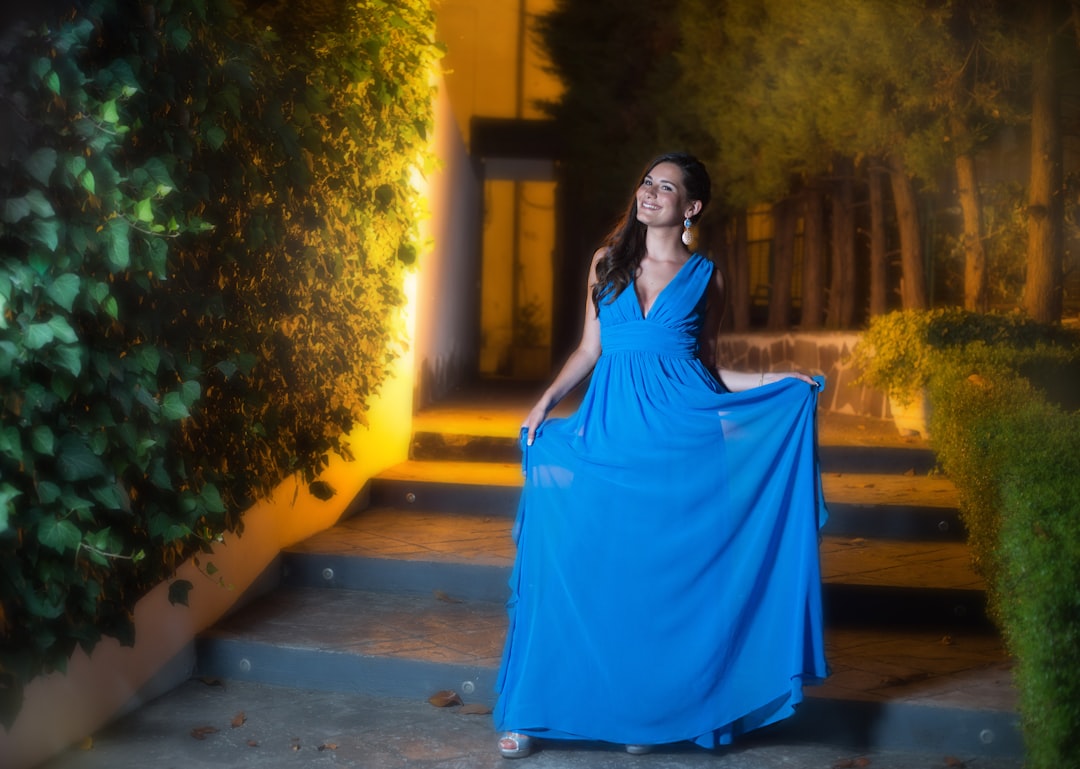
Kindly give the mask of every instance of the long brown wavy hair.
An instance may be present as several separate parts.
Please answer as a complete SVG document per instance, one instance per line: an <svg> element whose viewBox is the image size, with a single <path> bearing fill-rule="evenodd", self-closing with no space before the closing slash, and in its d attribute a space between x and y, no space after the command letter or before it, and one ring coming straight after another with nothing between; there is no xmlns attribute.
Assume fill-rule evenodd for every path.
<svg viewBox="0 0 1080 769"><path fill-rule="evenodd" d="M596 281L592 288L592 300L598 314L601 300L613 301L633 281L645 252L645 238L647 227L637 220L637 189L656 166L665 162L674 164L681 169L683 176L683 185L690 200L699 200L702 204L701 210L692 219L697 222L711 198L711 180L703 164L692 155L682 152L675 152L662 155L651 161L639 177L627 211L603 241L605 252L596 264Z"/></svg>

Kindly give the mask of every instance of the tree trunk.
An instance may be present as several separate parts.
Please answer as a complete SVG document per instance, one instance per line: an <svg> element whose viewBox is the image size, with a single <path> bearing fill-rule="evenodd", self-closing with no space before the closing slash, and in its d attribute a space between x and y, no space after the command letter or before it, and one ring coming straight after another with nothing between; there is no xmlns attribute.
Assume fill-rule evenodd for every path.
<svg viewBox="0 0 1080 769"><path fill-rule="evenodd" d="M964 306L968 311L985 312L989 309L988 294L989 283L983 239L980 195L977 183L974 157L970 154L961 154L956 157L957 191L963 219L963 241L965 258L964 283Z"/></svg>
<svg viewBox="0 0 1080 769"><path fill-rule="evenodd" d="M902 283L901 288L902 305L904 309L927 309L929 305L927 290L920 228L918 218L916 197L912 181L907 173L905 163L899 158L894 156L890 160L890 178L897 215L901 254Z"/></svg>
<svg viewBox="0 0 1080 769"><path fill-rule="evenodd" d="M728 278L730 283L727 287L728 300L730 305L731 327L735 332L744 332L750 328L750 301L748 256L746 243L747 227L745 212L739 212L733 217L728 229Z"/></svg>
<svg viewBox="0 0 1080 769"><path fill-rule="evenodd" d="M797 227L797 209L793 200L785 200L773 206L774 233L773 238L773 260L770 283L770 291L767 328L773 330L787 329L790 325L793 269L794 263L794 243Z"/></svg>
<svg viewBox="0 0 1080 769"><path fill-rule="evenodd" d="M824 209L822 192L818 189L807 188L803 196L803 264L800 327L805 330L820 329L824 315L825 278L824 245Z"/></svg>
<svg viewBox="0 0 1080 769"><path fill-rule="evenodd" d="M1061 193L1063 179L1058 97L1055 75L1056 35L1048 1L1037 3L1035 11L1035 58L1033 64L1031 138L1031 173L1029 185L1027 271L1022 305L1030 317L1040 322L1057 322L1061 321L1063 298L1063 205Z"/></svg>
<svg viewBox="0 0 1080 769"><path fill-rule="evenodd" d="M869 202L870 210L870 247L869 251L870 273L870 296L869 313L871 317L884 314L888 311L888 260L883 187L883 171L873 167L868 173Z"/></svg>
<svg viewBox="0 0 1080 769"><path fill-rule="evenodd" d="M854 197L852 180L849 175L837 182L832 193L831 221L832 269L827 316L827 326L831 328L852 328L854 323L856 296Z"/></svg>

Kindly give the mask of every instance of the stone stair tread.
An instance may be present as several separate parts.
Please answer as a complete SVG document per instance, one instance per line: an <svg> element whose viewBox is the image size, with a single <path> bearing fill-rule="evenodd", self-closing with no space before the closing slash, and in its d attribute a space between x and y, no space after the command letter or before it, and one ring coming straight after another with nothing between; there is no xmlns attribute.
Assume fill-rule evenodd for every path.
<svg viewBox="0 0 1080 769"><path fill-rule="evenodd" d="M478 680L490 681L499 664L506 623L505 607L496 601L457 600L450 596L393 594L370 591L282 587L222 621L200 638L202 675L220 675L226 667L237 677L266 680L259 654L264 649L285 649L324 656L322 665L335 665L335 657L414 662L482 671ZM826 648L832 674L824 685L806 690L811 697L878 702L900 702L971 708L971 696L956 694L957 678L970 677L982 688L978 708L993 711L1012 711L1015 707L1010 661L999 638L993 633L963 632L946 635L935 629L826 629ZM478 690L473 699L491 700L492 692ZM434 692L414 691L411 696L425 697Z"/></svg>
<svg viewBox="0 0 1080 769"><path fill-rule="evenodd" d="M913 505L921 507L955 509L959 501L955 485L946 477L939 475L901 475L885 473L824 473L821 478L827 502L868 505ZM520 487L523 482L520 463L508 463L434 460L409 460L388 468L377 477L382 480L423 484L459 484L477 486Z"/></svg>
<svg viewBox="0 0 1080 769"><path fill-rule="evenodd" d="M513 523L510 517L471 515L393 507L373 507L284 550L293 555L327 555L510 568L515 557L510 532ZM986 586L973 569L967 543L955 541L899 541L858 537L824 536L821 549L823 578L825 582L931 589L984 590Z"/></svg>
<svg viewBox="0 0 1080 769"><path fill-rule="evenodd" d="M203 635L204 639L228 639L293 648L375 657L402 658L447 664L492 667L498 664L506 628L505 607L497 602L465 601L437 593L425 595L371 591L281 587L219 623Z"/></svg>

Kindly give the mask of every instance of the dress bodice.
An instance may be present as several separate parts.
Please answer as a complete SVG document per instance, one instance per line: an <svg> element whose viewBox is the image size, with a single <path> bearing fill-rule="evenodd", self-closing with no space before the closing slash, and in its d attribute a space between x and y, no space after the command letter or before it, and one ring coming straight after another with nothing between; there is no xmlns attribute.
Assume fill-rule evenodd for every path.
<svg viewBox="0 0 1080 769"><path fill-rule="evenodd" d="M698 339L704 320L706 305L706 290L713 274L713 265L705 256L694 253L656 297L648 314L643 313L633 284L629 285L612 301L605 300L600 304L601 344L604 354L628 351L649 352L676 357L694 357L697 351Z"/></svg>

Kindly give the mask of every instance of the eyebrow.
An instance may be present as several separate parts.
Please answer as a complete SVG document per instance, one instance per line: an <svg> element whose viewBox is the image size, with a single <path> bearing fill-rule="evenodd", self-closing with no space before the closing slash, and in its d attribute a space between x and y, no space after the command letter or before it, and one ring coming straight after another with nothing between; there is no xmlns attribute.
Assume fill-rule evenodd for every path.
<svg viewBox="0 0 1080 769"><path fill-rule="evenodd" d="M658 178L660 179L653 178L651 174L646 174L645 178L659 183L665 183L677 186L676 182L663 178Z"/></svg>

